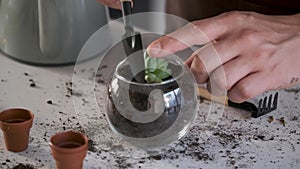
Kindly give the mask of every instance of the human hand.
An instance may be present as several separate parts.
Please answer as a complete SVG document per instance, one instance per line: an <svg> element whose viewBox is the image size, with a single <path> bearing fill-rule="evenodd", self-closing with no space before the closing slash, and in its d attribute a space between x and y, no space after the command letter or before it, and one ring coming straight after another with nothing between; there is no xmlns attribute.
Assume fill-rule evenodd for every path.
<svg viewBox="0 0 300 169"><path fill-rule="evenodd" d="M96 0L99 2L112 8L119 9L121 9L121 1L125 1L123 0ZM131 1L133 5L133 1L132 0L128 0L126 1Z"/></svg>
<svg viewBox="0 0 300 169"><path fill-rule="evenodd" d="M215 17L193 22L170 34L162 37L150 44L147 49L149 54L154 57L161 57L165 55L169 52L173 53L193 45L206 45L195 51L185 62L190 68L198 83L208 83L208 89L212 84L219 91L228 91L228 97L235 102L242 102L251 98L267 90L285 88L300 82L300 14L288 16L272 16L264 15L252 12L229 12Z"/></svg>

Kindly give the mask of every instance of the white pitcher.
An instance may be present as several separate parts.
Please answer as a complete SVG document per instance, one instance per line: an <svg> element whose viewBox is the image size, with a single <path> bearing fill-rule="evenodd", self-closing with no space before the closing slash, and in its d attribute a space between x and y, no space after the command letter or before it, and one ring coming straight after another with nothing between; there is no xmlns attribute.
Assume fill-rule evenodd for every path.
<svg viewBox="0 0 300 169"><path fill-rule="evenodd" d="M0 0L0 50L10 57L23 62L39 65L55 65L68 64L76 62L77 57L83 45L90 36L97 30L107 23L107 20L104 6L100 4L95 0ZM87 59L93 56L87 56Z"/></svg>

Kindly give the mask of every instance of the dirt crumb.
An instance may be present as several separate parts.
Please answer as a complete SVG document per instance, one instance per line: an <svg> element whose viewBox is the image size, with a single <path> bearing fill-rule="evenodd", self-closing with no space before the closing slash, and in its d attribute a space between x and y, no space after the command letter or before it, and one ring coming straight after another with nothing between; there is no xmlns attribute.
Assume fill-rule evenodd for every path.
<svg viewBox="0 0 300 169"><path fill-rule="evenodd" d="M34 166L29 164L25 164L19 163L19 164L13 167L13 169L34 169Z"/></svg>

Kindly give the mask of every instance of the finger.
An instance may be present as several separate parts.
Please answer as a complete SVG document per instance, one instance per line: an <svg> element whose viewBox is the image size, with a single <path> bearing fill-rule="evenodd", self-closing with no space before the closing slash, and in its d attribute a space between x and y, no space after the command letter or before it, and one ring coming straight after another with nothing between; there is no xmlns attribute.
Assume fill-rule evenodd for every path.
<svg viewBox="0 0 300 169"><path fill-rule="evenodd" d="M211 73L210 77L209 77L211 82L215 84L218 88L225 90L229 90L239 81L251 73L255 72L255 65L254 67L255 62L249 62L249 58L245 56L238 56L219 67Z"/></svg>
<svg viewBox="0 0 300 169"><path fill-rule="evenodd" d="M112 8L117 9L121 9L121 1L119 0L96 0L99 2Z"/></svg>
<svg viewBox="0 0 300 169"><path fill-rule="evenodd" d="M168 35L167 35L157 39L157 40L151 43L147 48L147 52L148 52L150 56L155 57L162 57L168 55L168 53L174 53L178 51L180 51L190 46L187 44L180 40L175 38Z"/></svg>
<svg viewBox="0 0 300 169"><path fill-rule="evenodd" d="M203 63L205 67L206 71L209 75L218 68L226 63L229 63L242 53L244 46L234 37L227 37L229 38L218 40L220 41L215 41L207 44L203 47L197 50L192 55L196 55ZM231 65L234 67L237 65Z"/></svg>
<svg viewBox="0 0 300 169"><path fill-rule="evenodd" d="M186 65L192 69L194 73L199 73L199 75L194 74L197 80L198 78L198 83L203 83L207 81L208 75L209 74L214 70L224 63L233 58L240 52L240 47L237 45L240 43L233 43L233 41L228 39L224 39L226 40L215 41L207 44L197 50L185 61ZM220 57L219 53L223 53L224 56Z"/></svg>
<svg viewBox="0 0 300 169"><path fill-rule="evenodd" d="M174 53L181 50L193 45L202 45L207 43L213 40L217 39L230 30L228 29L233 26L229 25L227 18L232 18L225 15L220 15L215 17L214 17L189 23L183 27L167 35L160 38L153 42L148 46L147 50L150 55L154 57L161 57L166 55L162 50L166 50ZM229 23L232 24L232 22Z"/></svg>
<svg viewBox="0 0 300 169"><path fill-rule="evenodd" d="M208 42L210 42L209 41L204 32L201 31L197 26L192 23L188 23L188 24L181 28L165 36L161 37L155 41L150 44L147 49L148 52L151 56L156 57L160 57L165 56L164 50L174 53L178 51L180 51L190 46L197 44L204 44Z"/></svg>
<svg viewBox="0 0 300 169"><path fill-rule="evenodd" d="M208 74L206 70L205 66L201 60L200 61L198 57L194 57L194 58L191 63L190 68L191 71L194 76L195 79L197 83L201 84L207 82L208 78Z"/></svg>
<svg viewBox="0 0 300 169"><path fill-rule="evenodd" d="M207 73L203 64L197 57L198 56L193 55L191 56L183 63L188 66L195 79L197 83L202 84L200 83L204 83L206 82L208 78Z"/></svg>
<svg viewBox="0 0 300 169"><path fill-rule="evenodd" d="M234 85L232 89L228 91L228 96L231 101L238 103L240 103L256 96L260 94L269 89L273 88L274 83L272 79L270 78L269 73L258 72L254 72L256 73L253 73L240 80L236 85Z"/></svg>
<svg viewBox="0 0 300 169"><path fill-rule="evenodd" d="M207 84L207 88L210 93L214 96L223 96L225 95L226 97L226 92L228 92L224 89L218 87L220 86L217 86L213 81L212 83L211 79L208 79Z"/></svg>
<svg viewBox="0 0 300 169"><path fill-rule="evenodd" d="M188 58L186 62L192 71L198 83L203 83L207 81L208 79L208 75L215 69L221 65L229 59L221 59L213 43L209 43L195 51L190 58ZM229 42L228 43L224 42L220 44L228 44ZM232 58L233 57L229 57L230 55L228 54L228 58ZM229 51L233 51L230 48L229 49ZM233 46L231 45L229 44L229 46ZM236 54L231 54L234 55Z"/></svg>
<svg viewBox="0 0 300 169"><path fill-rule="evenodd" d="M190 56L189 58L185 60L184 64L188 66L189 67L191 67L191 65L195 57L194 56Z"/></svg>

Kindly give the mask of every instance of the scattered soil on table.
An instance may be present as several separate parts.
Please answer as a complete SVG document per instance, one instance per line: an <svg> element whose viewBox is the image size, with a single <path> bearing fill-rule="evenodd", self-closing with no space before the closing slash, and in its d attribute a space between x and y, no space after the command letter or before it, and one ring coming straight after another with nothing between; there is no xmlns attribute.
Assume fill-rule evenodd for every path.
<svg viewBox="0 0 300 169"><path fill-rule="evenodd" d="M65 83L67 91L66 97L70 97L70 95L80 97L82 96L82 93L78 92L79 91L74 91L73 87L73 83L71 82L67 82Z"/></svg>
<svg viewBox="0 0 300 169"><path fill-rule="evenodd" d="M12 169L34 169L34 166L29 164L25 164L19 163L19 164L13 167Z"/></svg>
<svg viewBox="0 0 300 169"><path fill-rule="evenodd" d="M67 115L67 114L61 111L59 111L59 114L66 115Z"/></svg>
<svg viewBox="0 0 300 169"><path fill-rule="evenodd" d="M28 85L31 87L36 87L36 84L34 80L33 79L29 79L30 84Z"/></svg>
<svg viewBox="0 0 300 169"><path fill-rule="evenodd" d="M95 147L96 143L91 139L89 137L88 142L88 151L94 152L94 153L98 152L97 148Z"/></svg>
<svg viewBox="0 0 300 169"><path fill-rule="evenodd" d="M268 122L271 123L275 121L275 120L274 116L269 116Z"/></svg>
<svg viewBox="0 0 300 169"><path fill-rule="evenodd" d="M52 100L48 100L47 103L48 104L53 104Z"/></svg>
<svg viewBox="0 0 300 169"><path fill-rule="evenodd" d="M118 167L120 169L126 169L132 167L132 164L126 162L127 158L125 157L116 157L115 161L117 165L115 166Z"/></svg>
<svg viewBox="0 0 300 169"><path fill-rule="evenodd" d="M207 142L201 142L198 135L191 132L187 136L182 139L177 143L176 144L167 146L166 149L162 150L159 154L155 154L151 155L153 153L149 152L150 155L146 158L149 160L153 160L157 161L164 160L174 160L179 158L180 157L189 157L196 160L197 161L212 161L215 159L213 154L208 151L206 147L207 144L210 144ZM142 159L138 162L141 163L145 163L146 159ZM198 128L193 126L192 130L197 130ZM228 138L227 135L226 138Z"/></svg>
<svg viewBox="0 0 300 169"><path fill-rule="evenodd" d="M283 90L289 93L295 93L296 94L300 92L300 88L293 88L289 89L285 89Z"/></svg>
<svg viewBox="0 0 300 169"><path fill-rule="evenodd" d="M285 117L280 117L282 118L278 119L281 124L285 127L287 123L285 119L283 118Z"/></svg>
<svg viewBox="0 0 300 169"><path fill-rule="evenodd" d="M130 168L137 165L142 164L165 160L172 163L174 159L186 158L190 158L196 161L202 161L199 163L213 163L221 158L225 160L226 164L232 168L242 168L251 166L251 163L254 163L260 158L250 154L251 150L235 149L245 145L244 142L250 142L254 140L259 141L270 141L276 139L276 134L270 133L247 132L230 128L222 128L222 127L214 129L211 137L207 140L202 140L200 133L204 130L200 127L194 126L189 134L179 141L171 145L166 146L162 151L158 151L158 154L150 154L146 156L134 159L131 158L131 154L129 152L125 157L118 154L120 152L126 152L126 150L110 151L110 148L106 149L98 145L97 139L93 140L89 138L88 150L93 153L96 153L102 159L111 159L116 167L121 169ZM73 116L69 117L67 112L57 111L60 115L68 117L58 122L40 123L41 126L45 126L45 130L51 127L57 129L63 128L65 130L69 129L84 132L81 126ZM66 87L67 91L66 97L77 96L82 96L81 93L73 91L73 86L72 82L66 82L64 87ZM266 118L265 121L274 122L266 125L277 125L283 128L283 123L279 123L280 118L276 118L271 116ZM19 164L13 167L13 169L30 169L39 168L39 167L28 164L19 163ZM104 78L100 72L93 75L97 83L104 83ZM289 121L299 121L299 116L292 116L292 117L284 119ZM300 89L286 89L285 92L299 93ZM43 139L48 143L49 135L46 130ZM30 87L35 87L36 85L33 79L30 79ZM289 133L295 135L300 135L295 129ZM294 144L300 144L299 138ZM104 65L99 70L106 68L108 66ZM11 160L7 160L5 165L9 164ZM52 100L48 100L47 103L52 104ZM26 77L31 75L23 73ZM83 99L83 103L89 103ZM204 102L204 101L200 99L200 104ZM231 122L239 122L234 120ZM213 149L216 147L221 149ZM177 164L176 168L180 168ZM255 129L250 127L248 128Z"/></svg>
<svg viewBox="0 0 300 169"><path fill-rule="evenodd" d="M105 77L103 77L101 72L102 70L107 68L107 65L103 65L99 67L95 75L92 75L95 79L96 82L100 84L102 84L106 83L107 79L106 81Z"/></svg>
<svg viewBox="0 0 300 169"><path fill-rule="evenodd" d="M294 116L289 120L293 121L297 121L298 119L298 117L296 116Z"/></svg>

